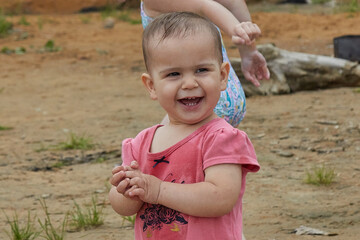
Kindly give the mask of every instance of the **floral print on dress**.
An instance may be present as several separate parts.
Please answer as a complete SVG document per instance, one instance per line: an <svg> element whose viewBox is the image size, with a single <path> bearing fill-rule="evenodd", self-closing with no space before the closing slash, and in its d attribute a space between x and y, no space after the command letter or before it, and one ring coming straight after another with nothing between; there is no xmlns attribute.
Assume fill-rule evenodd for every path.
<svg viewBox="0 0 360 240"><path fill-rule="evenodd" d="M183 225L188 223L182 215L177 211L158 204L154 205L148 205L151 207L146 208L143 214L141 216L140 214L140 219L144 222L143 227L143 231L145 232L150 226L151 230L160 230L162 229L164 224L165 224L169 225L173 223L177 223Z"/></svg>

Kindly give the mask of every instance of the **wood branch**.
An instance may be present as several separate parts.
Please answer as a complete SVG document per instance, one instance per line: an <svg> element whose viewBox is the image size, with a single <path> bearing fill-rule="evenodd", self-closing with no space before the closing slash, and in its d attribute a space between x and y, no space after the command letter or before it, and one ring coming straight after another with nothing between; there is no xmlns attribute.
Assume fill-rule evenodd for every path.
<svg viewBox="0 0 360 240"><path fill-rule="evenodd" d="M263 95L282 94L305 90L310 90L341 87L353 87L360 86L360 65L359 63L337 58L289 51L278 48L271 44L258 45L258 50L263 54L267 61L271 76L269 81L265 80L261 81L261 85L258 89L245 79L241 71L241 58L234 58L230 59L236 73L239 77L247 96L256 95Z"/></svg>

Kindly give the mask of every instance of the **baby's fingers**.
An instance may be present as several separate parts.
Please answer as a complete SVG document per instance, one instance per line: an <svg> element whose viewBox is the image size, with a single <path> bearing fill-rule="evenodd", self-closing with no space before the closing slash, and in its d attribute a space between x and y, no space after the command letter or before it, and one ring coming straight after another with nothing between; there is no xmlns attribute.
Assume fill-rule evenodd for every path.
<svg viewBox="0 0 360 240"><path fill-rule="evenodd" d="M241 24L235 27L235 33L232 37L232 39L233 43L238 45L239 44L246 44L251 41L248 34L245 30Z"/></svg>
<svg viewBox="0 0 360 240"><path fill-rule="evenodd" d="M134 171L126 171L125 174L126 177L132 179L136 177L140 177L141 176L141 172L137 170L132 170Z"/></svg>
<svg viewBox="0 0 360 240"><path fill-rule="evenodd" d="M112 174L118 173L119 172L125 170L123 166L117 166L112 169Z"/></svg>
<svg viewBox="0 0 360 240"><path fill-rule="evenodd" d="M244 45L245 44L245 40L240 37L236 36L232 36L232 40L233 44L238 45Z"/></svg>
<svg viewBox="0 0 360 240"><path fill-rule="evenodd" d="M134 190L130 191L129 190L128 196L134 198L132 197L137 197L141 199L143 199L145 195L145 190L141 188L135 188Z"/></svg>
<svg viewBox="0 0 360 240"><path fill-rule="evenodd" d="M134 169L138 169L139 167L138 162L134 160L134 161L131 162L130 167Z"/></svg>
<svg viewBox="0 0 360 240"><path fill-rule="evenodd" d="M242 22L235 27L235 36L236 36L244 40L244 42L239 41L233 38L233 43L236 44L242 44L251 45L256 39L256 38L260 37L261 33L261 31L259 27L255 24L251 22Z"/></svg>
<svg viewBox="0 0 360 240"><path fill-rule="evenodd" d="M130 183L130 179L126 178L117 185L116 188L119 193L124 194L126 191Z"/></svg>
<svg viewBox="0 0 360 240"><path fill-rule="evenodd" d="M261 35L261 31L259 27L255 24L251 22L243 22L245 23L241 23L241 25L244 30L250 37L251 38L255 38L260 36Z"/></svg>
<svg viewBox="0 0 360 240"><path fill-rule="evenodd" d="M123 171L121 171L116 173L111 177L110 182L112 185L117 186L125 177L125 172Z"/></svg>
<svg viewBox="0 0 360 240"><path fill-rule="evenodd" d="M124 194L125 197L130 197L129 193L136 189L137 188L139 187L136 185L131 186L131 183L130 185L129 183L130 187L128 187Z"/></svg>
<svg viewBox="0 0 360 240"><path fill-rule="evenodd" d="M255 29L257 34L259 35L257 36L261 36L261 31L257 24L254 24Z"/></svg>

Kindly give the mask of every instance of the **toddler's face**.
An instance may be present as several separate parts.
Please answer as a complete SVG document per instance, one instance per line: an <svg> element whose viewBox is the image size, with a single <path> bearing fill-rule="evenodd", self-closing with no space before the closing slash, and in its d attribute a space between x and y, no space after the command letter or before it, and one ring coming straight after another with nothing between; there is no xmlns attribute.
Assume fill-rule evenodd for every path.
<svg viewBox="0 0 360 240"><path fill-rule="evenodd" d="M151 97L158 100L161 106L165 109L169 116L170 122L176 122L188 124L193 124L212 119L214 116L213 110L217 103L220 96L220 92L226 89L229 67L229 63L220 63L219 58L215 50L215 44L209 33L202 32L182 38L170 37L158 43L158 41L152 41L149 45L149 73L143 75L143 80L150 93Z"/></svg>

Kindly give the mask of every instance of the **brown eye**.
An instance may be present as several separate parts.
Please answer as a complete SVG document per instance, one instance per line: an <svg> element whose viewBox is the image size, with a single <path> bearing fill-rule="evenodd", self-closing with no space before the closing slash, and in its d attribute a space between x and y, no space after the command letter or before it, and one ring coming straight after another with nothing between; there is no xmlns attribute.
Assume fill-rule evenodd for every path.
<svg viewBox="0 0 360 240"><path fill-rule="evenodd" d="M208 71L208 69L206 68L200 68L198 69L197 69L196 73L199 73Z"/></svg>
<svg viewBox="0 0 360 240"><path fill-rule="evenodd" d="M178 76L181 74L177 72L172 72L168 74L167 77L173 77Z"/></svg>

